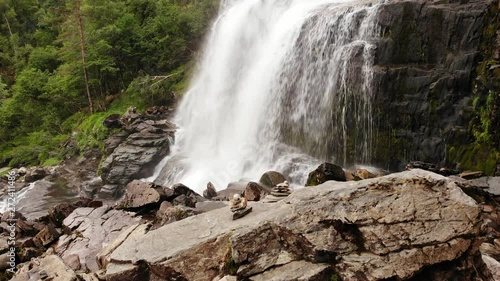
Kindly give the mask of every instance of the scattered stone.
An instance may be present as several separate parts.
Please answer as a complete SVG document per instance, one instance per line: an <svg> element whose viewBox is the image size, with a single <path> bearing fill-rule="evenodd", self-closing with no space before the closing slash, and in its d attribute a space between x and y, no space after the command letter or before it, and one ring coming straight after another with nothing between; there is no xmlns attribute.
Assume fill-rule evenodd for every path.
<svg viewBox="0 0 500 281"><path fill-rule="evenodd" d="M330 163L323 163L315 170L310 173L307 180L306 186L313 186L318 185L327 181L333 180L334 181L346 181L346 177L344 171L340 166Z"/></svg>
<svg viewBox="0 0 500 281"><path fill-rule="evenodd" d="M60 234L52 224L48 224L45 228L40 231L33 239L33 243L38 247L46 247L57 240L61 234Z"/></svg>
<svg viewBox="0 0 500 281"><path fill-rule="evenodd" d="M268 190L263 187L259 184L255 182L249 182L246 187L243 193L244 197L249 201L258 201L262 199L268 194L269 194Z"/></svg>
<svg viewBox="0 0 500 281"><path fill-rule="evenodd" d="M118 208L131 210L135 209L148 207L159 203L160 198L160 194L154 188L154 183L145 182L138 180L134 180L128 184L123 198L117 203Z"/></svg>
<svg viewBox="0 0 500 281"><path fill-rule="evenodd" d="M268 188L272 188L276 186L276 185L285 181L286 181L286 179L281 173L274 171L268 171L262 175L259 181L262 185Z"/></svg>
<svg viewBox="0 0 500 281"><path fill-rule="evenodd" d="M204 190L203 195L204 198L211 199L217 196L218 195L216 190L214 186L211 182L208 182L207 185L207 189Z"/></svg>

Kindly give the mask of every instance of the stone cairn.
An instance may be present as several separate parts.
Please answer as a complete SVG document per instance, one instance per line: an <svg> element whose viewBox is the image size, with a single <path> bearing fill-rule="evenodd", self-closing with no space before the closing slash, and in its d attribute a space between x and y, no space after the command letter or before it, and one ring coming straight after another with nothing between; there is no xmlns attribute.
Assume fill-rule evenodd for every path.
<svg viewBox="0 0 500 281"><path fill-rule="evenodd" d="M245 197L241 197L241 195L237 193L233 195L233 199L231 200L230 201L230 206L229 204L230 209L233 214L233 220L243 217L252 211L252 207L248 207L247 204L247 200Z"/></svg>
<svg viewBox="0 0 500 281"><path fill-rule="evenodd" d="M288 181L285 181L277 185L272 189L271 194L272 195L278 197L285 197L289 195L290 195L291 192L289 188L289 184Z"/></svg>

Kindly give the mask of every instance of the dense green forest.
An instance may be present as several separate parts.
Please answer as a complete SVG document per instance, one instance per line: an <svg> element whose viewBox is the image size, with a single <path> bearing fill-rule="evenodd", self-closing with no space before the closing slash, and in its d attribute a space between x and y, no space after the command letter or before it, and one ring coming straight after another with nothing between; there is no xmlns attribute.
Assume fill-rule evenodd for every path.
<svg viewBox="0 0 500 281"><path fill-rule="evenodd" d="M111 113L123 113L130 104L140 109L153 105L170 103L183 91L190 70L198 56L197 52L211 20L218 9L218 1L214 0L0 0L0 74L0 166L47 165L55 164L66 157L92 147L99 147L108 132L101 121ZM71 140L76 143L77 149L67 150L64 145Z"/></svg>

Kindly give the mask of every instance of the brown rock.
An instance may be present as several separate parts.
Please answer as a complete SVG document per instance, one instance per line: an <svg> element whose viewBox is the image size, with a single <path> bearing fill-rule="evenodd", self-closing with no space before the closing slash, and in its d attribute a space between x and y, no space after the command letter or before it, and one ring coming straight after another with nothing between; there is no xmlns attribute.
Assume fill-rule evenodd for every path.
<svg viewBox="0 0 500 281"><path fill-rule="evenodd" d="M247 185L243 194L245 198L249 201L258 201L265 197L265 196L270 193L263 187L257 183L253 182L249 182Z"/></svg>
<svg viewBox="0 0 500 281"><path fill-rule="evenodd" d="M33 243L38 247L45 247L49 245L55 241L60 237L60 234L52 224L49 224L45 226L45 228L40 231L33 239Z"/></svg>
<svg viewBox="0 0 500 281"><path fill-rule="evenodd" d="M125 209L135 209L148 206L153 205L158 203L160 199L160 194L153 188L154 184L138 180L134 180L127 185L126 191L124 197L120 200L118 204L118 208Z"/></svg>
<svg viewBox="0 0 500 281"><path fill-rule="evenodd" d="M203 197L210 199L216 197L218 195L216 190L214 186L211 182L208 182L207 187L207 188L203 193Z"/></svg>

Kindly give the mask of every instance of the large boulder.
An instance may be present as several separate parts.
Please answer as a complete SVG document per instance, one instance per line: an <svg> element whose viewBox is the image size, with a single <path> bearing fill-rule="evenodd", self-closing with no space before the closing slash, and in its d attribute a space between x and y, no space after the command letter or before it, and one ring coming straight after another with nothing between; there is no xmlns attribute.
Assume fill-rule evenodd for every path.
<svg viewBox="0 0 500 281"><path fill-rule="evenodd" d="M273 204L250 202L253 212L238 220L233 221L227 209L218 209L173 223L152 231L142 228L135 229L112 251L108 251L101 257L108 262L103 267L103 278L118 275L144 263L149 264L149 276L158 280L211 280L216 277L225 275L230 271L240 279L267 280L272 276L280 280L325 280L324 276L346 280L406 280L412 278L416 280L468 280L491 277L479 253L480 210L475 201L464 193L454 181L433 173L420 170L414 170L379 178L347 183L329 181L312 189L300 189L279 203ZM301 270L308 273L309 279L299 279Z"/></svg>
<svg viewBox="0 0 500 281"><path fill-rule="evenodd" d="M155 185L153 183L140 181L141 180L134 180L127 185L125 193L123 197L117 204L119 208L125 209L136 210L139 208L146 208L146 207L158 204L160 200L160 195L158 191L154 189Z"/></svg>
<svg viewBox="0 0 500 281"><path fill-rule="evenodd" d="M307 180L306 186L313 186L318 185L330 180L337 181L346 181L345 173L341 167L337 165L330 163L323 163L315 170L310 173Z"/></svg>
<svg viewBox="0 0 500 281"><path fill-rule="evenodd" d="M261 177L259 181L262 185L268 188L270 188L274 187L278 184L283 182L287 179L280 173L275 171L267 171L269 172L265 172Z"/></svg>
<svg viewBox="0 0 500 281"><path fill-rule="evenodd" d="M119 233L133 225L139 224L142 220L133 216L134 214L120 210L111 209L108 205L97 208L79 208L72 212L63 222L64 226L68 228L73 234L67 235L62 235L54 247L55 251L64 261L74 261L78 255L78 260L82 269L95 272L99 269L95 258L97 253L101 251L104 247L118 237Z"/></svg>

